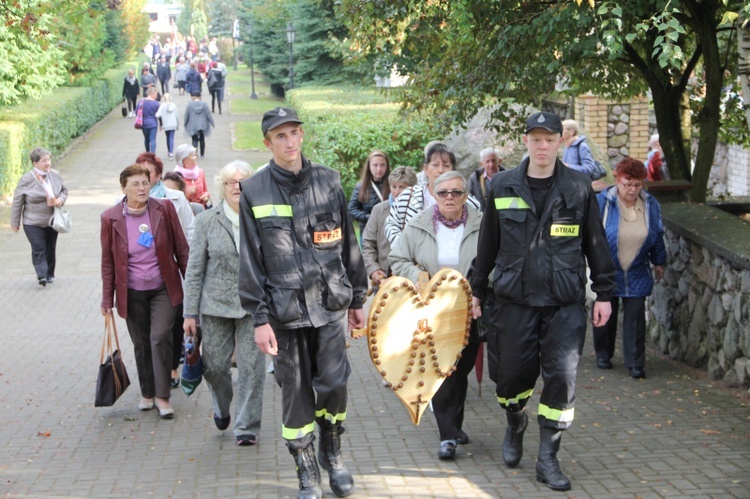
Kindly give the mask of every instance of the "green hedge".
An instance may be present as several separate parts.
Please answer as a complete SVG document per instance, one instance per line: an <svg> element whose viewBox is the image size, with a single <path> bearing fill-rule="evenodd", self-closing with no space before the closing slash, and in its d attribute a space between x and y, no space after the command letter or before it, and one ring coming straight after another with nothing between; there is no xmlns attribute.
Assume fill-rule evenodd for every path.
<svg viewBox="0 0 750 499"><path fill-rule="evenodd" d="M401 112L397 93L386 94L374 88L330 87L303 87L286 93L291 105L297 110L304 124L305 132L304 153L312 160L340 171L344 189L348 196L361 176L361 167L372 149L379 149L388 154L392 168L399 166L411 166L417 170L421 169L424 146L431 140L442 135L436 127L417 117L404 116Z"/></svg>
<svg viewBox="0 0 750 499"><path fill-rule="evenodd" d="M10 107L0 108L0 197L11 194L23 172L30 168L28 156L30 150L38 146L52 151L53 157L65 150L74 138L86 132L122 101L122 85L128 68L137 67L137 62L130 62L119 67L109 70L90 87L59 87L49 96Z"/></svg>

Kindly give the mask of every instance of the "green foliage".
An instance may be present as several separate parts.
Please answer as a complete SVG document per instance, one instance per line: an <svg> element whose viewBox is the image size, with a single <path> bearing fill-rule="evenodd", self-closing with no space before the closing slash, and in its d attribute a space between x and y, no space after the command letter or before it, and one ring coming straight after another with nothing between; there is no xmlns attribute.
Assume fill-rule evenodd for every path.
<svg viewBox="0 0 750 499"><path fill-rule="evenodd" d="M123 80L126 70L125 66L110 70L88 87L61 87L56 90L54 95L14 106L0 109L0 195L11 194L21 174L28 169L28 153L33 147L40 146L48 148L55 156L64 150L73 139L89 129L121 102Z"/></svg>
<svg viewBox="0 0 750 499"><path fill-rule="evenodd" d="M202 9L197 9L192 12L191 18L194 29L194 35L197 40L201 40L207 38L208 34L208 21L207 17L205 13Z"/></svg>
<svg viewBox="0 0 750 499"><path fill-rule="evenodd" d="M220 38L225 37L231 38L234 19L238 16L239 10L239 0L213 0L207 4L207 13L209 20L208 32L210 37L216 37Z"/></svg>
<svg viewBox="0 0 750 499"><path fill-rule="evenodd" d="M244 62L250 62L250 44L252 42L255 68L261 71L278 96L282 95L289 82L289 47L285 31L287 25L290 21L297 31L293 47L294 77L295 87L310 83L319 84L364 84L368 75L367 67L357 64L347 65L339 40L347 36L347 30L335 13L334 2L330 0L299 0L295 2L280 2L272 0L241 0L242 7L239 17ZM249 32L252 25L252 38Z"/></svg>
<svg viewBox="0 0 750 499"><path fill-rule="evenodd" d="M147 0L122 0L118 9L125 25L123 33L127 40L127 56L131 55L136 52L140 52L147 42L149 38L149 33L148 29L150 17L142 11L146 4Z"/></svg>
<svg viewBox="0 0 750 499"><path fill-rule="evenodd" d="M0 0L0 9L4 15L4 22L0 23L0 105L10 105L26 98L37 98L48 94L57 86L65 81L66 73L63 52L56 44L56 37L50 31L52 16L42 12L42 5L47 3L43 0Z"/></svg>
<svg viewBox="0 0 750 499"><path fill-rule="evenodd" d="M387 69L393 64L412 81L405 95L405 108L420 111L449 126L457 126L474 115L481 108L492 104L499 131L504 133L526 105L538 106L555 89L574 94L588 92L614 99L624 99L650 91L653 97L661 139L672 177L695 181L691 195L695 201L704 197L719 128L721 92L726 81L735 79L736 27L737 17L724 14L748 9L747 2L732 0L711 1L669 0L524 2L456 0L381 0L374 2L343 0L338 3L339 13L349 29L351 52L361 58L376 57L380 66ZM693 72L706 74L706 92L698 112L692 115L693 125L702 134L693 172L688 147L692 127L686 105L688 81Z"/></svg>
<svg viewBox="0 0 750 499"><path fill-rule="evenodd" d="M289 96L291 106L295 108L304 122L305 137L304 152L311 160L339 170L345 192L349 195L360 178L362 165L372 149L380 149L388 154L392 167L409 166L421 169L424 144L437 136L441 136L441 132L431 122L399 112L399 94L387 95L374 89L364 89L353 87L307 87L293 90Z"/></svg>

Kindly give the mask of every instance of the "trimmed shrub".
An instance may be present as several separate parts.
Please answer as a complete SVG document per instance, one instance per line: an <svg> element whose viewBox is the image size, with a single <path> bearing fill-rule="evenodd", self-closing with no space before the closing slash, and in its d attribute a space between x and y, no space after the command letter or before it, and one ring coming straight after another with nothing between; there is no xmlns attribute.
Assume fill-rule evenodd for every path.
<svg viewBox="0 0 750 499"><path fill-rule="evenodd" d="M135 63L131 62L120 67L108 71L88 87L60 87L55 90L53 95L36 100L25 102L12 107L0 108L0 197L11 194L23 172L30 167L28 154L31 149L38 146L48 149L55 156L65 150L74 138L79 136L87 131L122 101L122 86L128 67L132 67Z"/></svg>
<svg viewBox="0 0 750 499"><path fill-rule="evenodd" d="M305 155L315 162L320 163L340 171L343 188L349 196L360 177L362 166L372 149L383 150L389 157L392 169L398 166L411 166L418 171L422 168L424 146L431 140L442 136L437 127L416 116L403 115L397 93L386 94L374 88L328 87L303 87L289 92L290 105L295 108L304 122L305 136L304 149Z"/></svg>

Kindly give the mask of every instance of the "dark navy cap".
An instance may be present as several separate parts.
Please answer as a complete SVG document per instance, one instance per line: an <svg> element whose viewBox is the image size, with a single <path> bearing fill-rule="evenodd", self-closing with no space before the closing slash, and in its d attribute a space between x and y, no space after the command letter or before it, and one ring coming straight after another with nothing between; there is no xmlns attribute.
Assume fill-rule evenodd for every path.
<svg viewBox="0 0 750 499"><path fill-rule="evenodd" d="M541 128L553 133L563 133L563 128L561 120L556 114L545 112L539 112L532 115L527 119L526 126L526 131L527 135L532 130L536 128Z"/></svg>
<svg viewBox="0 0 750 499"><path fill-rule="evenodd" d="M262 132L264 136L268 131L286 123L295 123L302 124L303 122L299 119L297 114L293 109L289 108L278 107L264 113L262 120Z"/></svg>

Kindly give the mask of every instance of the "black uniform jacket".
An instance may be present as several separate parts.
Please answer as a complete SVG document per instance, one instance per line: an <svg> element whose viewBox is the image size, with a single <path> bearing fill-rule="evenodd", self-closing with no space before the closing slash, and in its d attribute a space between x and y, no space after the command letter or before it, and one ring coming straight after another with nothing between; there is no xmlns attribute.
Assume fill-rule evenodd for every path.
<svg viewBox="0 0 750 499"><path fill-rule="evenodd" d="M303 157L303 168L296 174L283 169L273 162L241 184L242 192L240 204L240 258L239 291L241 306L252 315L255 326L269 323L275 328L319 327L342 317L348 308L362 308L367 287L367 274L349 215L347 200L341 187L339 173L329 168L312 163Z"/></svg>
<svg viewBox="0 0 750 499"><path fill-rule="evenodd" d="M600 219L598 206L589 177L566 167L558 159L543 213L536 213L527 179L528 157L516 169L498 173L493 176L480 232L477 255L470 271L470 282L475 295L483 301L489 274L494 268L493 289L499 301L532 306L559 306L585 300L586 276L586 257L591 270L592 289L597 295L597 301L608 301L614 291L615 269Z"/></svg>

